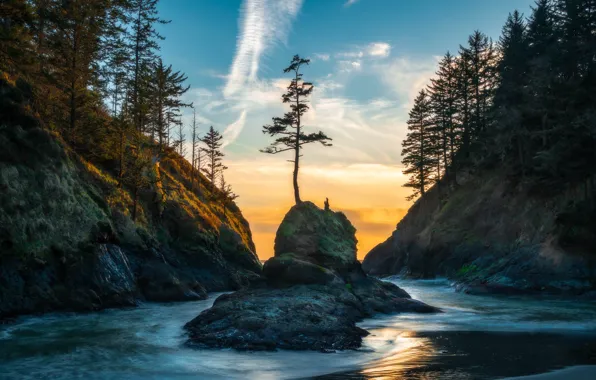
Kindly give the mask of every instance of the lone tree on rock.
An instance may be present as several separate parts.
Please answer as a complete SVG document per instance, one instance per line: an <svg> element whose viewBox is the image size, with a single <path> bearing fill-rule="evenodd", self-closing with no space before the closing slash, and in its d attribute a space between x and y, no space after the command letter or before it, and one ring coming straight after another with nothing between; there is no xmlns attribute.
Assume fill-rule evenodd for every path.
<svg viewBox="0 0 596 380"><path fill-rule="evenodd" d="M283 70L286 73L292 72L294 75L288 87L286 93L282 95L282 102L290 104L290 111L285 113L283 117L276 117L272 118L273 124L263 126L263 133L272 136L277 136L271 145L259 151L270 154L276 154L287 151L294 151L294 160L290 161L294 163L293 180L294 193L296 205L301 203L298 182L299 160L301 156L300 151L303 145L318 142L325 146L331 146L331 138L321 131L313 133L305 133L303 129L301 119L308 109L307 99L314 87L312 83L303 81L300 69L302 65L309 65L310 59L304 59L295 54L289 66Z"/></svg>

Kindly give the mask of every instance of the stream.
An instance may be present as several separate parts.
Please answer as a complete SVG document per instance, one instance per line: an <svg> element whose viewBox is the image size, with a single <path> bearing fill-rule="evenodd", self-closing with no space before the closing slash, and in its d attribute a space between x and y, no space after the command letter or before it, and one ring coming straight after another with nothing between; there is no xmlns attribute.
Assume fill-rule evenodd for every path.
<svg viewBox="0 0 596 380"><path fill-rule="evenodd" d="M542 297L509 297L475 296L455 292L445 279L418 281L394 279L395 283L409 292L415 298L443 309L445 313L426 315L415 314L383 315L362 321L359 325L371 332L360 350L330 353L282 351L274 352L239 352L232 350L199 350L186 347L183 325L211 305L218 294L211 294L207 300L193 302L162 304L146 303L136 308L104 311L86 314L59 313L18 318L13 324L0 325L0 379L292 379L317 377L325 379L494 379L544 373L572 366L596 365L596 301Z"/></svg>

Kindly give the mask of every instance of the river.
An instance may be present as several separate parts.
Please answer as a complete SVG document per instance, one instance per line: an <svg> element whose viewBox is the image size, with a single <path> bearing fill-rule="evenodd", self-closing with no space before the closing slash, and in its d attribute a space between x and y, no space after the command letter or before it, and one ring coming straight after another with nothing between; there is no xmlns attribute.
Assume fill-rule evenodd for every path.
<svg viewBox="0 0 596 380"><path fill-rule="evenodd" d="M493 379L542 373L566 367L596 364L596 302L547 298L472 296L454 292L447 280L413 281L395 279L395 283L407 290L413 297L442 308L445 313L429 315L410 314L378 316L364 321L359 325L371 332L361 350L332 353L278 351L274 352L239 352L231 350L198 350L185 347L183 325L212 304L218 294L211 294L207 300L194 302L162 304L144 304L136 308L104 311L86 314L55 314L20 318L14 323L0 326L0 379L265 379L288 379L317 377L325 379Z"/></svg>

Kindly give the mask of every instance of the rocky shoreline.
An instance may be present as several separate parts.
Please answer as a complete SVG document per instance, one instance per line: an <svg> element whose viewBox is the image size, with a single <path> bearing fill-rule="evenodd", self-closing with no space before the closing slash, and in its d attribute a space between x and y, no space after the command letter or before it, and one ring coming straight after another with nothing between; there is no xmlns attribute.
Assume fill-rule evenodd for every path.
<svg viewBox="0 0 596 380"><path fill-rule="evenodd" d="M402 312L433 313L441 310L413 299L402 289L395 285L367 276L356 259L355 229L343 214L321 209L309 202L303 202L290 210L279 227L275 243L275 256L264 264L264 274L267 283L260 288L243 290L221 296L215 301L214 305L186 324L190 346L204 348L233 348L243 350L273 350L278 349L331 351L359 348L368 332L356 326L357 322L378 313L398 313Z"/></svg>

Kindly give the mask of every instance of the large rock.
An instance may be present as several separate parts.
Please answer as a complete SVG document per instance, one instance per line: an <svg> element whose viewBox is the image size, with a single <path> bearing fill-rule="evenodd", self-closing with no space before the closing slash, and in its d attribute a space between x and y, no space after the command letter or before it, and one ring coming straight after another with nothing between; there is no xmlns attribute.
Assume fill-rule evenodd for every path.
<svg viewBox="0 0 596 380"><path fill-rule="evenodd" d="M300 284L320 284L343 283L344 281L336 274L332 271L317 264L300 258L293 254L288 253L270 259L264 264L263 273L271 285L276 286L286 286Z"/></svg>
<svg viewBox="0 0 596 380"><path fill-rule="evenodd" d="M185 326L190 338L188 343L192 346L260 350L266 349L329 350L358 348L367 332L355 326L357 321L376 313L413 312L425 313L440 311L433 307L412 299L406 292L395 285L366 276L356 258L356 246L355 229L344 214L320 209L308 201L291 208L277 231L275 243L275 256L265 263L263 272L267 280L267 287L243 291L219 297L211 308L203 312Z"/></svg>
<svg viewBox="0 0 596 380"><path fill-rule="evenodd" d="M340 212L334 212L330 210L322 210L311 202L303 202L292 207L284 218L277 231L274 250L276 257L289 253L333 270L341 272L347 269L351 269L357 262L357 240L355 236L356 230L344 214Z"/></svg>
<svg viewBox="0 0 596 380"><path fill-rule="evenodd" d="M189 345L204 348L233 348L243 350L268 350L281 349L326 351L331 350L356 349L362 344L362 338L369 333L356 326L357 322L378 312L410 312L427 313L436 312L437 309L415 300L398 297L403 292L397 286L387 283L387 287L378 284L378 289L370 293L365 291L359 292L352 287L344 285L299 285L288 288L269 288L241 291L220 296L211 308L204 311L185 326L189 333Z"/></svg>

